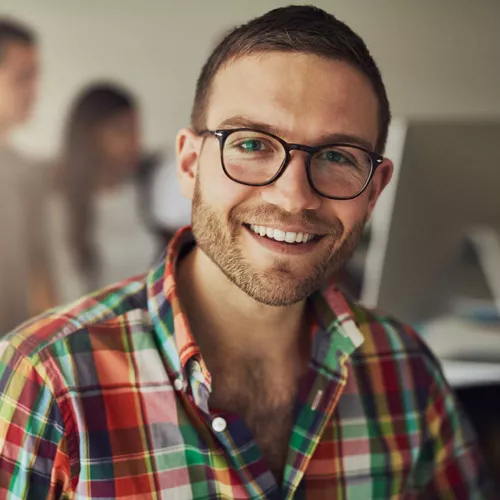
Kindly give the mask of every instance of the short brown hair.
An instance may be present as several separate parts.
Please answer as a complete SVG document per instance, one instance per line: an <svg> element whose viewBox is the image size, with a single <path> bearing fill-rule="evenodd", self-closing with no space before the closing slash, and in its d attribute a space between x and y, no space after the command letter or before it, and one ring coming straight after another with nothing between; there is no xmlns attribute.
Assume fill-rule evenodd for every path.
<svg viewBox="0 0 500 500"><path fill-rule="evenodd" d="M194 130L199 131L205 127L206 112L211 84L218 70L230 61L246 55L265 52L293 52L313 54L331 59L348 62L368 78L377 96L379 103L379 132L376 147L377 152L382 153L386 143L391 114L387 96L380 72L376 64L362 39L345 24L323 10L313 6L289 6L272 10L230 31L215 48L201 70L197 83L195 97L191 117L191 123Z"/></svg>
<svg viewBox="0 0 500 500"><path fill-rule="evenodd" d="M0 17L0 63L1 63L5 55L6 48L9 43L21 43L27 45L34 45L36 42L36 35L29 27L12 18Z"/></svg>

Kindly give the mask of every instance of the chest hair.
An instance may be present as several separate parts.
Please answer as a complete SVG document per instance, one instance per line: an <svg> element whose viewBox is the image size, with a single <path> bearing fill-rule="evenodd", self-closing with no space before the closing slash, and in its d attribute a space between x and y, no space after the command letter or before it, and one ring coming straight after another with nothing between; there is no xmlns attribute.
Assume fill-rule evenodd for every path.
<svg viewBox="0 0 500 500"><path fill-rule="evenodd" d="M271 367L265 367L258 359L253 362L244 362L231 367L218 366L214 373L212 368L213 390L209 401L211 408L236 414L243 419L251 431L262 453L264 459L280 484L282 478L283 470L286 460L290 436L293 423L293 413L297 391L297 384L293 376L278 376Z"/></svg>

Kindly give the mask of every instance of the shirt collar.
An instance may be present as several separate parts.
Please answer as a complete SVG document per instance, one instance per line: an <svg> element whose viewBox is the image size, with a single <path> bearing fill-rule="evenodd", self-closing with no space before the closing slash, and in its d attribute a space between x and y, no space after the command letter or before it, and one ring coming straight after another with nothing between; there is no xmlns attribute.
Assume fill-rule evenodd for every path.
<svg viewBox="0 0 500 500"><path fill-rule="evenodd" d="M198 358L204 372L207 373L199 348L192 335L185 315L181 307L176 288L175 273L178 262L195 242L190 227L186 226L178 231L169 245L167 252L147 276L148 308L161 349L168 360L169 369L175 377L183 376L188 361L194 357ZM312 357L317 364L325 366L330 371L337 371L339 358L348 357L363 343L364 338L355 322L352 311L343 295L334 284L330 284L327 288L312 295L311 302L315 313L316 327L312 329L313 341Z"/></svg>

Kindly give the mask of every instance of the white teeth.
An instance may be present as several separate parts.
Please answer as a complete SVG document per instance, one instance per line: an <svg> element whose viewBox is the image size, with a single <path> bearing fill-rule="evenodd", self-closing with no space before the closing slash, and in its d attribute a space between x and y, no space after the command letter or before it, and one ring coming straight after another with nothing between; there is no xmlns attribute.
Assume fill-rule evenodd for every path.
<svg viewBox="0 0 500 500"><path fill-rule="evenodd" d="M274 229L273 239L277 240L278 241L285 241L286 233L283 231L276 229Z"/></svg>
<svg viewBox="0 0 500 500"><path fill-rule="evenodd" d="M285 241L287 243L305 243L311 240L314 236L313 234L303 233L288 232L263 226L254 225L250 225L250 229L257 234L261 236L266 236L271 239L281 242Z"/></svg>

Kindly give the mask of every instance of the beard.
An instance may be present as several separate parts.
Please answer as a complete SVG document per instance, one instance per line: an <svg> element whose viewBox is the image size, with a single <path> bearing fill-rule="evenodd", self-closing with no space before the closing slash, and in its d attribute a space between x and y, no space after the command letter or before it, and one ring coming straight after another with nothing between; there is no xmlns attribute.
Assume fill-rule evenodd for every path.
<svg viewBox="0 0 500 500"><path fill-rule="evenodd" d="M223 214L204 200L201 191L199 177L197 175L192 207L192 231L198 246L219 268L231 282L256 301L271 306L288 306L303 300L324 287L328 282L351 257L360 240L365 224L366 218L357 223L347 235L339 218L326 222L317 217L316 212L306 211L299 214L291 214L274 205L245 206L239 205L231 209L228 222L224 218ZM313 251L314 261L304 255L304 265L291 266L290 259L277 256L269 268L261 271L253 266L244 255L238 237L245 229L242 225L249 221L257 221L262 225L277 223L286 224L298 224L309 229L311 233L323 234L331 241L327 247L322 241L315 244L324 246L322 251Z"/></svg>

